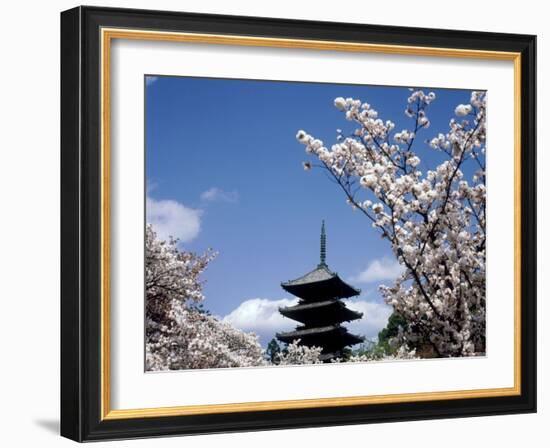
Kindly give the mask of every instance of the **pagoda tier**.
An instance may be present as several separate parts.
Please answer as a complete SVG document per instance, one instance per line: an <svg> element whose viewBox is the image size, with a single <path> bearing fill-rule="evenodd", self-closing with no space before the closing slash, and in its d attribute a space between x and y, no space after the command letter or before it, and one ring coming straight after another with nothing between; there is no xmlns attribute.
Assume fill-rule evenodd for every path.
<svg viewBox="0 0 550 448"><path fill-rule="evenodd" d="M335 273L330 270L326 263L326 241L324 221L321 232L321 253L320 262L315 269L299 278L281 284L283 289L301 299L297 305L288 307L279 308L280 313L284 316L304 324L299 326L293 331L276 334L277 339L288 344L299 339L300 345L322 347L321 360L328 362L335 357L341 357L345 348L363 341L362 337L350 333L341 323L356 320L362 318L362 313L350 310L341 299L352 297L360 294L360 290L346 283Z"/></svg>
<svg viewBox="0 0 550 448"><path fill-rule="evenodd" d="M339 351L346 346L353 345L362 342L364 338L349 333L346 328L337 324L320 327L309 328L304 326L297 327L295 331L286 332L277 334L277 338L284 342L289 343L299 339L301 344L311 347L316 346L323 347L323 352L332 352Z"/></svg>
<svg viewBox="0 0 550 448"><path fill-rule="evenodd" d="M287 307L283 307L279 308L279 312L284 316L305 324L307 323L316 327L324 326L333 323L340 323L360 319L363 315L362 313L348 309L343 302L337 299L330 299L317 302L307 302L301 301L298 305Z"/></svg>
<svg viewBox="0 0 550 448"><path fill-rule="evenodd" d="M347 298L359 295L361 291L344 282L336 273L331 272L326 264L321 263L312 271L299 278L281 284L282 288L293 295L307 301L322 300L332 298Z"/></svg>

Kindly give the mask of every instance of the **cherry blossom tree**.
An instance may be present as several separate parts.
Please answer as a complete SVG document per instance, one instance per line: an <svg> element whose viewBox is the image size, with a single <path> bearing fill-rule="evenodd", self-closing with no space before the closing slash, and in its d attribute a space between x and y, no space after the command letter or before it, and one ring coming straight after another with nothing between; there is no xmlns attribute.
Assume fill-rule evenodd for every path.
<svg viewBox="0 0 550 448"><path fill-rule="evenodd" d="M322 348L320 347L309 347L304 345L300 345L300 339L296 339L292 343L288 344L285 350L278 354L278 365L298 365L319 364L323 363L320 359Z"/></svg>
<svg viewBox="0 0 550 448"><path fill-rule="evenodd" d="M385 361L402 360L406 360L419 359L414 348L411 352L405 345L402 345L397 348L395 352L389 354L381 352L367 352L360 354L353 354L347 359L345 361L340 358L335 358L331 360L332 363L351 362L358 362L365 363L363 362Z"/></svg>
<svg viewBox="0 0 550 448"><path fill-rule="evenodd" d="M146 227L145 250L145 290L147 299L146 304L146 314L153 319L159 320L169 312L170 306L168 298L191 305L199 305L204 299L200 277L210 261L217 255L209 251L201 256L189 252L177 250L177 240L172 238L167 241L160 240L149 223Z"/></svg>
<svg viewBox="0 0 550 448"><path fill-rule="evenodd" d="M178 249L176 240L163 241L158 239L151 225L147 225L146 230L145 282L146 298L146 370L171 370L205 368L254 366L265 364L263 352L256 335L243 332L204 312L200 306L204 298L200 276L215 256L210 250L204 256Z"/></svg>
<svg viewBox="0 0 550 448"><path fill-rule="evenodd" d="M457 117L450 120L448 131L421 143L417 137L429 127L428 108L435 99L435 93L411 89L404 112L411 121L411 127L397 132L391 119L384 121L370 104L351 98L336 98L334 104L356 128L349 136L337 129L337 141L329 148L319 139L300 129L296 138L316 160L304 162L304 169L319 168L326 171L341 191L352 208L361 213L389 243L397 259L406 269L391 287L380 287L384 298L407 323L392 341L410 349L430 347L435 356L465 356L485 353L485 280L486 212L485 167L486 133L486 92L472 91L469 103L458 105L454 112ZM438 166L422 171L421 151L438 151L446 158ZM465 170L473 174L466 178Z"/></svg>

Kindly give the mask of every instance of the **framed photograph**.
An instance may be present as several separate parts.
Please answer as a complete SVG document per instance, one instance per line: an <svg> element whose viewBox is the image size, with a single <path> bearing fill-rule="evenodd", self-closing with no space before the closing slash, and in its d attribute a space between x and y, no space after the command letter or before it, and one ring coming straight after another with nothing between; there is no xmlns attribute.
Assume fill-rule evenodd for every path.
<svg viewBox="0 0 550 448"><path fill-rule="evenodd" d="M88 7L79 7L61 13L61 118L62 224L61 434L80 441L536 412L536 321L535 36Z"/></svg>

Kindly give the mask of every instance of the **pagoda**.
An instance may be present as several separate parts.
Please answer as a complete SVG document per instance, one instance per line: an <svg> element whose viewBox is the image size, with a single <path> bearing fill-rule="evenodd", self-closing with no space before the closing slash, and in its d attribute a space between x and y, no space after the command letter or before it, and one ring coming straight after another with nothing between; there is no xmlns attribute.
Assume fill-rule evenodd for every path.
<svg viewBox="0 0 550 448"><path fill-rule="evenodd" d="M280 333L276 334L277 339L285 343L291 343L295 340L300 340L300 344L310 347L315 346L322 348L321 361L328 362L334 358L343 357L343 348L362 342L365 338L349 333L342 323L360 319L363 314L349 309L342 300L359 295L360 291L342 280L337 273L331 271L326 263L326 240L325 225L323 220L321 231L320 262L315 269L296 279L281 283L282 289L299 298L298 304L293 306L279 308L279 312L284 316L301 323L294 331Z"/></svg>

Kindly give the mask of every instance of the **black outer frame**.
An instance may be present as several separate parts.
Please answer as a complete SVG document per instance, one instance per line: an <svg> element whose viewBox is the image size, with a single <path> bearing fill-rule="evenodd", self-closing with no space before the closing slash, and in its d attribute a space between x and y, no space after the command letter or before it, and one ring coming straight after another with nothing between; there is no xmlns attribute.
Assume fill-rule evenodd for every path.
<svg viewBox="0 0 550 448"><path fill-rule="evenodd" d="M61 436L80 441L290 428L536 412L536 96L536 36L524 35L323 22L91 7L78 7L61 13ZM522 203L521 268L521 395L517 396L317 408L100 421L100 290L100 99L100 27L119 27L123 28L339 41L518 52L522 54L521 75L521 199Z"/></svg>

